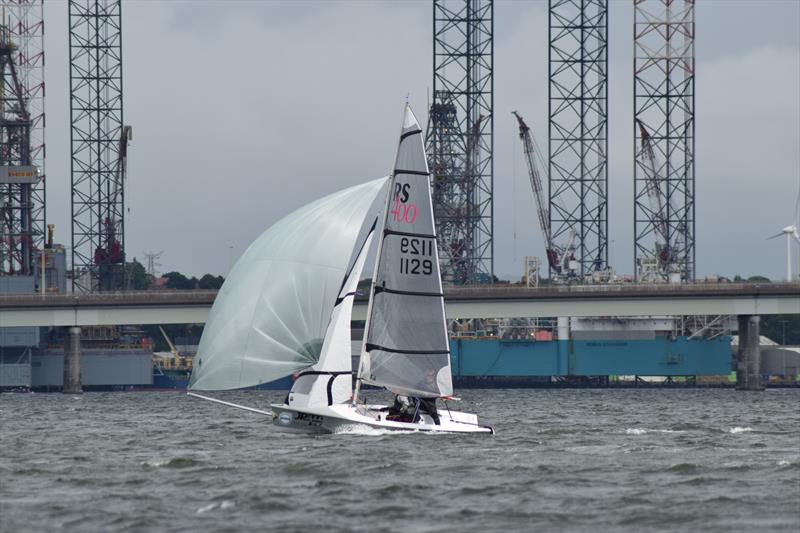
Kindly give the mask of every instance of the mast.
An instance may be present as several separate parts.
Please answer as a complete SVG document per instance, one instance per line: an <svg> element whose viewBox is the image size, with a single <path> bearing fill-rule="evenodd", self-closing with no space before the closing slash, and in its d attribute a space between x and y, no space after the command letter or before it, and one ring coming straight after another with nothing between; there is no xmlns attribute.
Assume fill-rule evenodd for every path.
<svg viewBox="0 0 800 533"><path fill-rule="evenodd" d="M383 236L389 212L389 208L394 187L395 177L393 172L387 187L386 196L384 203L383 215L380 226L377 228L375 233L378 237L378 246L370 286L368 305L361 351L359 359L359 366L351 404L356 407L360 390L362 379L362 374L364 367L364 356L366 352L367 333L370 323L372 314L374 290L380 263L380 258L384 242ZM399 149L399 143L395 155L395 160Z"/></svg>

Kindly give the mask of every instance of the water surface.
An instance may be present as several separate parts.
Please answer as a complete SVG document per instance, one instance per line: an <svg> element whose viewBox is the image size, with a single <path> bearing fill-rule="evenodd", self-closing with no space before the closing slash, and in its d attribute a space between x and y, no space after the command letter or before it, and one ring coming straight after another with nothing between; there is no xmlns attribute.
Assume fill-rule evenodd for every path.
<svg viewBox="0 0 800 533"><path fill-rule="evenodd" d="M770 390L760 393L715 390L516 390L461 390L460 409L479 413L482 420L495 425L497 435L363 434L312 436L279 433L265 417L169 392L0 395L0 531L192 531L203 532L261 530L290 531L649 531L800 531L800 390ZM282 399L284 393L250 392L218 396L259 408Z"/></svg>

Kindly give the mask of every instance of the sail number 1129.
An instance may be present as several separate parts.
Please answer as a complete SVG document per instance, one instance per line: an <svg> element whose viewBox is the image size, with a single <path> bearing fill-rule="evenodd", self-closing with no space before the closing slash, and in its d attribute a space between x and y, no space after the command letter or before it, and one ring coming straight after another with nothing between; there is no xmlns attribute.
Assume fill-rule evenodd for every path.
<svg viewBox="0 0 800 533"><path fill-rule="evenodd" d="M434 244L432 239L413 238L403 237L401 240L401 246L400 251L403 254L400 259L400 274L429 275L433 273L433 250Z"/></svg>

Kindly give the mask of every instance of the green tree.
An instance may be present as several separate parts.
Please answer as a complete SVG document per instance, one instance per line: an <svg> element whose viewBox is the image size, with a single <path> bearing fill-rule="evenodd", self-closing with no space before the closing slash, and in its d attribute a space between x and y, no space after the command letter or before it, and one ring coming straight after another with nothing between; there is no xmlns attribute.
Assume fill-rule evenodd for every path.
<svg viewBox="0 0 800 533"><path fill-rule="evenodd" d="M204 274L198 282L198 288L203 289L220 289L225 279L221 276L214 276L211 274Z"/></svg>
<svg viewBox="0 0 800 533"><path fill-rule="evenodd" d="M134 258L133 262L126 263L126 275L128 287L133 290L147 290L152 282L152 276L147 273L145 267Z"/></svg>
<svg viewBox="0 0 800 533"><path fill-rule="evenodd" d="M187 290L195 289L197 284L197 280L193 278L193 280L178 272L173 271L165 274L162 276L167 278L168 280L165 286L170 289Z"/></svg>
<svg viewBox="0 0 800 533"><path fill-rule="evenodd" d="M768 278L760 275L755 275L745 278L738 274L736 274L733 279L733 282L738 283L769 283L772 281Z"/></svg>

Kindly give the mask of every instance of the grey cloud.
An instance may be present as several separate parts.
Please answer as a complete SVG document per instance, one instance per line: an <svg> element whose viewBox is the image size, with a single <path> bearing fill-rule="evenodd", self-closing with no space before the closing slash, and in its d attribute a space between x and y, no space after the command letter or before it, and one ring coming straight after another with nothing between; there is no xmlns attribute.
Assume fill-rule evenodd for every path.
<svg viewBox="0 0 800 533"><path fill-rule="evenodd" d="M128 2L124 3L125 117L135 128L130 151L128 253L139 257L147 250L164 250L163 267L194 274L227 272L229 247L238 255L267 227L294 208L330 192L389 172L406 94L423 122L431 78L431 7L429 2ZM697 103L698 273L783 275L784 246L762 239L789 223L800 176L800 126L799 3L790 2L699 2L697 9ZM497 2L495 9L495 201L496 273L519 277L523 255L543 255L543 248L511 110L521 110L544 148L547 140L547 15L545 2ZM629 2L610 3L610 152L609 156L611 261L620 272L631 272L632 248L632 10ZM48 195L50 217L62 242L69 242L69 131L66 8L61 2L46 2L47 33Z"/></svg>

